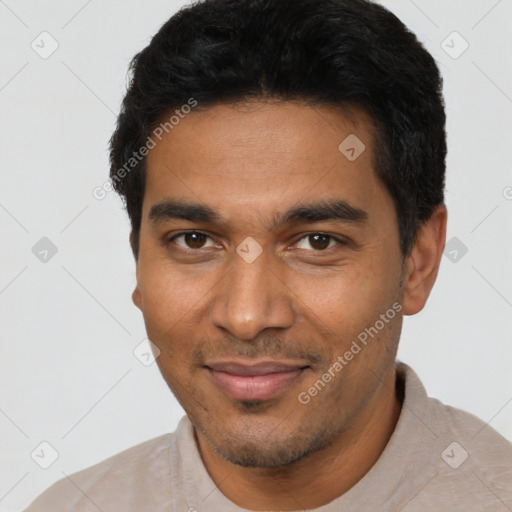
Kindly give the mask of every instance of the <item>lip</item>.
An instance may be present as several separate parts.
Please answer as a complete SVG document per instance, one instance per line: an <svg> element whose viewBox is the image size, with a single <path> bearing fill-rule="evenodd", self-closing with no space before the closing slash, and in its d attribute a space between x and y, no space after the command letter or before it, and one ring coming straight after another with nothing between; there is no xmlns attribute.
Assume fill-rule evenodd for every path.
<svg viewBox="0 0 512 512"><path fill-rule="evenodd" d="M230 397L237 400L252 401L268 400L276 396L294 383L308 367L307 363L294 361L260 361L248 363L235 360L221 361L208 363L205 367L208 371L214 383L226 394Z"/></svg>

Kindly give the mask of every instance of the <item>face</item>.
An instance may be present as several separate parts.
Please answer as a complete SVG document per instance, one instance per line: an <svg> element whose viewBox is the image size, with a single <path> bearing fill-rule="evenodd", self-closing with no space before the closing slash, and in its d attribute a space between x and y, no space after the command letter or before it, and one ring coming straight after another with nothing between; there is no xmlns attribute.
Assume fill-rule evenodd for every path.
<svg viewBox="0 0 512 512"><path fill-rule="evenodd" d="M402 268L397 219L392 198L376 177L373 159L373 130L371 120L361 111L286 102L256 103L198 108L186 116L149 152L134 301L143 314L148 336L161 352L157 361L162 374L196 428L197 435L225 459L243 466L276 467L292 463L330 444L351 425L374 396L384 377L392 373L401 326ZM366 146L357 157L362 146L354 146L353 134ZM339 145L352 133L352 138L339 149Z"/></svg>

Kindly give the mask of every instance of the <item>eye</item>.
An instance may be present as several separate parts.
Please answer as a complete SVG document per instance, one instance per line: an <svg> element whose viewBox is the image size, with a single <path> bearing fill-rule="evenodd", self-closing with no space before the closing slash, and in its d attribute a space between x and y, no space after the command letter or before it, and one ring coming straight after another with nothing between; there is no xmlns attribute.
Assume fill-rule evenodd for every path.
<svg viewBox="0 0 512 512"><path fill-rule="evenodd" d="M315 251L323 251L329 249L337 244L340 245L346 245L346 242L342 240L331 235L320 233L313 233L303 237L297 242L297 246L301 249L311 250L310 247ZM310 248L307 247L308 244Z"/></svg>
<svg viewBox="0 0 512 512"><path fill-rule="evenodd" d="M197 231L191 231L189 232L183 232L173 236L167 241L173 242L180 247L184 249L202 249L202 248L214 246L215 244L207 234ZM210 245L205 245L208 239L210 239L211 243ZM177 242L182 239L181 243Z"/></svg>

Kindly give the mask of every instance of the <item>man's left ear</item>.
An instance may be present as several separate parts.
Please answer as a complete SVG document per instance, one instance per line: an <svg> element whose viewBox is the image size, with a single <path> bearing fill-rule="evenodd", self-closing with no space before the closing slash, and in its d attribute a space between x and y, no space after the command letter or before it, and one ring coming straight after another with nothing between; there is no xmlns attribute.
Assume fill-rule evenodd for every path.
<svg viewBox="0 0 512 512"><path fill-rule="evenodd" d="M437 277L438 271L446 240L447 211L445 205L439 205L431 216L419 229L415 243L410 254L405 260L403 307L403 314L412 316L422 310L426 303Z"/></svg>

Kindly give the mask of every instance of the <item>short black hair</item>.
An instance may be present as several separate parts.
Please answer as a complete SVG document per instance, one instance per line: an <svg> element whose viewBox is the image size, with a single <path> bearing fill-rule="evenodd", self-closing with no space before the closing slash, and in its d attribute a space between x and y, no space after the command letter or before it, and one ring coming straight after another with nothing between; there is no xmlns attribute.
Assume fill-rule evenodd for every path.
<svg viewBox="0 0 512 512"><path fill-rule="evenodd" d="M137 260L145 183L145 159L139 154L162 117L194 101L200 108L260 98L359 107L370 115L376 127L374 150L375 172L393 198L397 214L401 252L404 257L410 254L419 228L444 200L446 145L444 104L442 94L442 79L434 59L398 18L382 6L368 0L203 0L184 7L169 19L152 39L149 45L134 57L129 68L129 83L110 143L110 177L114 188L122 197L131 222L131 245Z"/></svg>

